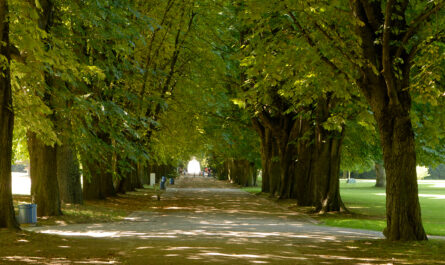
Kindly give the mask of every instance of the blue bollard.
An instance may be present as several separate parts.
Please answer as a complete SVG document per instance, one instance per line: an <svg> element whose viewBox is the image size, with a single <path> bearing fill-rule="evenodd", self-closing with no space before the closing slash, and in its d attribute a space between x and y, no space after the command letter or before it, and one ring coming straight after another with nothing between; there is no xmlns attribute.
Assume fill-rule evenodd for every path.
<svg viewBox="0 0 445 265"><path fill-rule="evenodd" d="M162 176L160 184L160 188L161 190L165 190L166 188L165 184L166 182L166 177L164 176Z"/></svg>

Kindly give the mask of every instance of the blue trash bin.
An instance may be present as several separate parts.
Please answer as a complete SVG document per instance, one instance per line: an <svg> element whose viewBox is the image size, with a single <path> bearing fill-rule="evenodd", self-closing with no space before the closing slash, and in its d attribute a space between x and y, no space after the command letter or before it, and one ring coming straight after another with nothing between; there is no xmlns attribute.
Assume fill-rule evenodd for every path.
<svg viewBox="0 0 445 265"><path fill-rule="evenodd" d="M173 185L174 185L174 178L170 178L170 184Z"/></svg>
<svg viewBox="0 0 445 265"><path fill-rule="evenodd" d="M37 223L37 205L35 204L24 204L22 205L18 205L19 213L18 220L20 224L29 224L27 223L33 224Z"/></svg>

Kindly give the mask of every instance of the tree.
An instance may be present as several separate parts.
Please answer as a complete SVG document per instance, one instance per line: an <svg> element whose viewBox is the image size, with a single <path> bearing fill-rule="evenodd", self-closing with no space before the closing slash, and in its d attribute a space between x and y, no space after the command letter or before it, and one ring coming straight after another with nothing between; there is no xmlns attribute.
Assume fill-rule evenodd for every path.
<svg viewBox="0 0 445 265"><path fill-rule="evenodd" d="M38 206L37 211L37 216L57 216L62 214L57 173L57 147L53 144L48 145L41 137L34 132L28 132L28 146L30 158L31 192L33 199ZM36 22L41 30L49 34L53 26L55 15L54 2L51 0L40 1L40 8L34 5L33 8L40 9L38 12L39 16ZM44 74L43 83L50 88L56 88L56 80L47 69ZM50 108L53 103L54 99L48 90L42 97L42 101ZM49 39L44 40L48 50L50 46ZM54 121L54 116L50 114L50 119Z"/></svg>
<svg viewBox="0 0 445 265"><path fill-rule="evenodd" d="M0 56L2 59L2 66L0 72L0 150L2 150L2 154L0 156L0 228L19 229L15 216L12 200L11 181L11 167L12 147L13 127L14 115L12 101L12 96L10 70L10 59L9 18L9 14L8 1L2 0L0 3L0 38L2 42L0 49Z"/></svg>
<svg viewBox="0 0 445 265"><path fill-rule="evenodd" d="M255 124L262 138L263 168L268 168L269 161L277 159L280 168L277 173L271 172L266 176L269 180L269 191L275 193L281 198L295 198L300 205L312 205L317 212L337 211L345 209L340 197L338 180L340 160L340 152L344 135L345 120L356 112L356 106L346 99L357 98L356 91L351 89L345 78L331 79L336 73L330 69L324 69L322 61L313 59L316 55L298 38L294 36L295 31L289 23L287 17L274 10L269 11L272 3L264 3L260 6L252 2L245 11L246 15L244 24L247 30L241 30L241 71L243 78L238 100L248 106L257 118ZM274 149L278 159L271 157L267 159L266 154L274 154ZM272 177L277 178L272 185Z"/></svg>
<svg viewBox="0 0 445 265"><path fill-rule="evenodd" d="M349 1L337 1L328 4L315 1L305 1L306 5L297 6L290 3L285 7L294 23L307 40L308 44L318 51L320 57L327 65L336 66L339 73L345 74L351 77L351 81L356 83L370 106L377 124L381 140L383 155L387 176L387 227L383 233L389 240L425 240L426 236L422 224L417 190L415 142L410 113L412 105L411 88L411 70L415 64L415 58L419 55L426 44L434 44L441 36L442 28L432 32L432 21L443 26L443 16L433 16L442 10L444 1L432 1L427 3L415 1ZM330 51L322 43L329 45ZM356 69L352 73L347 69Z"/></svg>

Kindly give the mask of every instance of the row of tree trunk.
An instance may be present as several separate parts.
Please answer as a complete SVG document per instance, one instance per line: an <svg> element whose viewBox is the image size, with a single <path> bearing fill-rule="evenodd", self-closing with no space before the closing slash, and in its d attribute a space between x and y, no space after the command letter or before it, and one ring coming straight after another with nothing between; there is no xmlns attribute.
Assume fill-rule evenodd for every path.
<svg viewBox="0 0 445 265"><path fill-rule="evenodd" d="M234 183L244 187L256 186L258 173L258 169L256 168L254 163L244 158L227 158L219 165L214 168L217 175L220 180L228 180L232 183Z"/></svg>
<svg viewBox="0 0 445 265"><path fill-rule="evenodd" d="M344 133L344 127L337 130L326 130L322 125L329 117L329 102L324 99L320 99L314 111L313 119L302 116L295 118L295 114L277 114L273 116L265 111L251 121L261 140L262 180L262 191L282 199L293 198L302 206L314 206L316 211L321 213L325 212L346 210L340 196L339 190L340 154Z"/></svg>

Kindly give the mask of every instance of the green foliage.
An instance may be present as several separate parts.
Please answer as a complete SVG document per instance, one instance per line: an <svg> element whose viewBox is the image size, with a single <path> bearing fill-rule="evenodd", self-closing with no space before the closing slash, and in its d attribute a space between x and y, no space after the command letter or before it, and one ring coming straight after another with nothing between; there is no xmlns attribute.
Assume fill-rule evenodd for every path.
<svg viewBox="0 0 445 265"><path fill-rule="evenodd" d="M346 170L365 170L382 157L373 119L357 88L356 82L360 66L367 65L377 71L378 67L359 56L361 40L353 32L353 26L363 23L352 16L348 2L340 0L325 2L307 0L302 2L288 1L225 1L217 3L209 0L89 1L54 1L52 27L45 29L38 27L42 7L34 6L40 2L11 0L10 5L11 40L21 55L11 63L16 128L14 141L15 159L26 159L26 131L34 131L49 145L60 144L61 135L69 135L79 152L93 160L102 160L112 156L119 157L118 167L131 169L134 162L150 162L175 165L180 161L186 161L193 155L212 158L212 163L221 163L228 158L244 158L259 165L259 139L252 129L251 118L264 111L271 116L288 115L313 120L327 130L340 131L346 127L341 167ZM419 49L413 61L410 89L413 97L412 116L416 134L418 159L422 164L435 165L444 159L444 60L443 27L443 10L423 24L416 36L420 43L409 42L406 47ZM406 19L411 22L424 10L433 6L432 2L413 1L406 9ZM328 114L324 120L316 120L317 113L325 104ZM312 45L308 39L316 41L318 45ZM375 38L376 46L383 40ZM397 58L395 65L403 63Z"/></svg>

